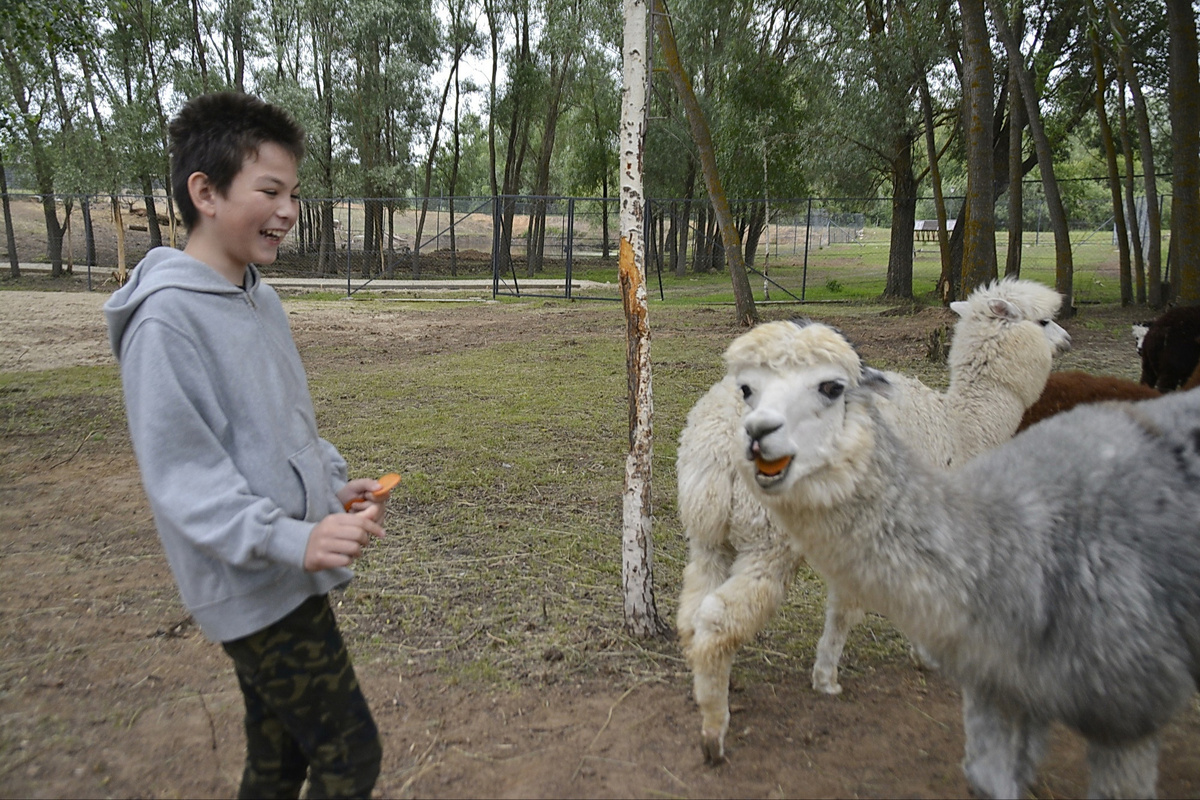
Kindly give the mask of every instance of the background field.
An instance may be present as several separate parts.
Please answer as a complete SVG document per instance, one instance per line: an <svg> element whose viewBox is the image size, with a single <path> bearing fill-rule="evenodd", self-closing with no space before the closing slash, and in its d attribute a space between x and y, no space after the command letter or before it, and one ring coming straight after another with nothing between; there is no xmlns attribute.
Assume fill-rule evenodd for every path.
<svg viewBox="0 0 1200 800"><path fill-rule="evenodd" d="M854 631L844 659L844 696L818 697L807 684L821 617L823 585L803 571L783 612L735 662L730 765L714 770L702 764L687 671L673 637L636 641L622 633L620 585L620 487L627 444L623 320L620 304L536 299L445 303L400 300L382 293L349 300L289 296L285 302L310 379L321 427L361 476L396 470L405 475L389 511L389 537L366 553L353 585L334 600L385 742L381 796L462 797L569 797L964 796L960 713L955 689L911 664L904 641L878 616ZM239 695L226 657L199 634L180 605L147 509L125 427L117 370L108 351L99 309L111 285L89 293L81 276L59 281L33 274L0 290L0 570L0 796L227 796L235 792L242 754ZM686 554L675 506L675 444L687 410L720 373L720 353L737 332L728 305L652 302L655 421L654 455L655 579L659 612L671 620ZM930 335L953 320L939 305L915 309L860 302L763 306L765 319L807 314L843 327L872 365L901 369L944 386L944 365L925 360ZM1065 324L1076 346L1058 365L1137 379L1138 369L1129 325L1147 312L1091 303ZM1160 794L1186 798L1200 792L1200 710L1194 704L1166 736ZM1077 796L1085 790L1082 747L1059 730L1036 790L1038 797Z"/></svg>
<svg viewBox="0 0 1200 800"><path fill-rule="evenodd" d="M757 302L837 302L868 300L880 296L885 286L890 230L868 220L859 227L830 230L820 225L809 231L804 225L805 214L779 211L778 222L770 226L770 243L761 243L750 281ZM386 266L397 279L413 278L411 259L401 251L415 241L416 211L411 209L394 215L396 250L382 254L362 252L362 205L346 202L337 206L337 249L332 258L333 272L321 276L314 253L300 253L294 233L267 274L281 278L349 277L354 292L375 290ZM430 210L423 233L419 276L424 279L470 278L492 280L490 214L457 212L455 272L452 277L447 212ZM1076 303L1088 304L1119 302L1118 257L1111 229L1081 224L1072 234ZM601 257L598 215L581 213L573 218L575 243L570 268L570 278L608 284L571 293L574 298L618 299L617 229L610 226L611 253L607 259ZM726 271L702 272L676 277L669 267L649 261L648 292L651 299L666 303L733 302L730 280ZM46 250L42 206L31 197L15 195L12 207L20 261L44 262ZM1023 238L1022 275L1054 285L1054 242L1050 232L1029 228ZM95 207L92 214L95 236L95 283L109 281L118 264L116 228L106 205ZM550 218L544 268L531 277L565 283L568 267L564 245L567 223L560 214ZM914 243L913 292L918 298L933 293L941 269L937 242L918 241ZM528 293L523 239L528 217L519 214L514 224L513 268L501 274L503 294ZM124 210L126 265L131 268L150 246L145 217ZM88 272L78 204L76 200L69 248L74 273L86 278ZM996 233L1001 265L1007 245L1007 232ZM142 210L144 202L131 198L122 205ZM537 290L533 293L566 295L562 288L556 291ZM1169 232L1163 240L1163 254L1169 250ZM175 241L181 245L186 239L181 228ZM169 231L163 223L163 239L169 244ZM611 226L617 225L614 207Z"/></svg>

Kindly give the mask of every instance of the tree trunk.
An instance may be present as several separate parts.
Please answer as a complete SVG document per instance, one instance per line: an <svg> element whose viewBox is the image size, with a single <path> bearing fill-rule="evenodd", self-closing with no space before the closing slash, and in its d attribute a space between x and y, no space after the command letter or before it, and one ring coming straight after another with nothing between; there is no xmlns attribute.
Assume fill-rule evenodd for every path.
<svg viewBox="0 0 1200 800"><path fill-rule="evenodd" d="M1119 277L1121 304L1127 306L1133 303L1133 286L1129 242L1122 199L1121 184L1114 139L1106 108L1107 79L1104 62L1096 30L1093 25L1090 35L1096 82L1095 101L1100 134L1105 153L1115 230L1118 242L1119 260Z"/></svg>
<svg viewBox="0 0 1200 800"><path fill-rule="evenodd" d="M626 462L623 496L622 571L625 628L630 635L644 638L661 634L667 629L657 610L654 591L651 486L653 404L652 399L650 348L643 236L645 202L642 176L645 142L648 80L646 6L644 0L624 0L623 93L620 133L621 225L619 272L627 326L627 368L630 447Z"/></svg>
<svg viewBox="0 0 1200 800"><path fill-rule="evenodd" d="M701 203L697 209L697 219L694 237L692 263L692 272L698 274L707 271L710 261L705 254L707 243L706 233L708 229L707 223L708 215L708 203Z"/></svg>
<svg viewBox="0 0 1200 800"><path fill-rule="evenodd" d="M429 196L431 191L433 167L439 144L443 117L450 90L455 82L461 57L461 51L456 49L449 74L443 89L437 111L434 130L425 165L422 197L417 216L414 239L411 251L414 278L419 275L419 254L424 226L427 218Z"/></svg>
<svg viewBox="0 0 1200 800"><path fill-rule="evenodd" d="M1173 163L1171 232L1174 261L1171 267L1171 284L1173 296L1182 304L1189 305L1200 303L1200 68L1198 64L1197 27L1191 0L1167 0L1167 13L1170 38L1169 61L1169 92Z"/></svg>
<svg viewBox="0 0 1200 800"><path fill-rule="evenodd" d="M533 256L527 266L527 275L531 277L543 270L543 263L546 227L547 199L550 183L551 159L556 138L557 126L561 113L563 95L571 80L573 52L561 53L561 62L556 62L551 65L549 94L541 146L539 150L534 183L535 205L537 219L536 236L531 242L533 249Z"/></svg>
<svg viewBox="0 0 1200 800"><path fill-rule="evenodd" d="M719 225L724 246L725 258L730 270L739 324L747 328L758 323L758 316L742 254L741 245L717 168L715 152L708 126L681 62L667 10L665 0L651 0L656 32L666 66L687 117L693 140L696 145L713 211Z"/></svg>
<svg viewBox="0 0 1200 800"><path fill-rule="evenodd" d="M1153 308L1162 308L1167 300L1162 286L1161 223L1152 131L1147 106L1130 50L1127 44L1128 36L1114 0L1106 0L1110 23L1115 35L1122 70L1127 81L1134 110L1135 127L1137 128L1146 202L1147 236L1145 247L1147 301Z"/></svg>
<svg viewBox="0 0 1200 800"><path fill-rule="evenodd" d="M192 46L194 59L199 70L203 90L207 92L209 88L209 84L205 50L203 39L200 28L199 11L199 0L190 1Z"/></svg>
<svg viewBox="0 0 1200 800"><path fill-rule="evenodd" d="M897 159L892 166L892 217L889 254L885 287L883 298L899 300L912 300L913 256L913 242L916 207L916 179L913 172L912 157L912 143L907 134L898 134L899 138L896 150Z"/></svg>
<svg viewBox="0 0 1200 800"><path fill-rule="evenodd" d="M96 265L95 246L95 238L93 225L90 210L90 197L86 196L82 199L81 208L81 214L84 225L85 247L85 259L86 265L90 267Z"/></svg>
<svg viewBox="0 0 1200 800"><path fill-rule="evenodd" d="M1024 173L1023 144L1024 124L1023 99L1016 70L1010 63L1009 76L1009 151L1008 166L1009 174L1008 197L1008 242L1005 271L1005 277L1020 278L1023 237L1023 192L1022 181ZM1024 35L1023 5L1017 4L1014 15L1018 35Z"/></svg>
<svg viewBox="0 0 1200 800"><path fill-rule="evenodd" d="M1004 15L999 12L997 0L987 0L992 10L992 16L1011 62L1016 70L1025 106L1042 180L1048 216L1054 234L1056 259L1056 289L1063 297L1063 315L1071 317L1074 313L1073 282L1073 258L1067 218L1053 167L1052 151L1042 123L1038 97L1029 71L1025 66L1022 53Z"/></svg>
<svg viewBox="0 0 1200 800"><path fill-rule="evenodd" d="M1126 220L1133 260L1133 269L1137 305L1145 305L1147 301L1145 260L1136 204L1135 189L1135 170L1134 155L1125 100L1127 96L1123 69L1118 65L1118 106L1120 131L1124 161L1124 188L1126 207Z"/></svg>
<svg viewBox="0 0 1200 800"><path fill-rule="evenodd" d="M960 0L963 35L964 132L967 152L967 187L964 214L964 248L962 264L962 278L957 299L962 299L977 287L994 279L996 275L994 201L993 124L993 71L989 39L983 0Z"/></svg>
<svg viewBox="0 0 1200 800"><path fill-rule="evenodd" d="M153 193L153 180L148 174L142 176L142 183L149 240L149 246L153 248L162 246L162 236L158 218L156 205Z"/></svg>
<svg viewBox="0 0 1200 800"><path fill-rule="evenodd" d="M0 201L2 201L3 216L5 224L7 253L10 266L10 276L15 279L20 277L19 260L13 226L10 202L6 178L6 170L2 154L0 154Z"/></svg>
<svg viewBox="0 0 1200 800"><path fill-rule="evenodd" d="M939 296L942 302L949 302L950 275L951 265L949 236L947 230L947 215L943 191L936 140L932 101L925 72L918 69L917 74L919 91L924 122L927 156L929 163L929 172L938 226L938 239L941 269L941 273L938 283Z"/></svg>
<svg viewBox="0 0 1200 800"><path fill-rule="evenodd" d="M460 74L456 62L455 75L455 95L452 134L452 157L451 172L448 183L450 197L448 206L449 226L450 261L450 271L451 277L458 277L457 262L456 221L455 197L461 158L461 130L460 107L461 93Z"/></svg>

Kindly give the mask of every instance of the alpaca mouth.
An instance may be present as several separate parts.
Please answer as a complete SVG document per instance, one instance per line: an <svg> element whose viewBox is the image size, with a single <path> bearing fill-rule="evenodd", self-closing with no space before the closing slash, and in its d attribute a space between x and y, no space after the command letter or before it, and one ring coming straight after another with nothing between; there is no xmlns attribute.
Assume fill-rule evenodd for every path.
<svg viewBox="0 0 1200 800"><path fill-rule="evenodd" d="M755 477L759 487L768 488L782 481L786 475L792 461L792 456L786 456L773 460L767 460L758 455L754 460L757 472Z"/></svg>

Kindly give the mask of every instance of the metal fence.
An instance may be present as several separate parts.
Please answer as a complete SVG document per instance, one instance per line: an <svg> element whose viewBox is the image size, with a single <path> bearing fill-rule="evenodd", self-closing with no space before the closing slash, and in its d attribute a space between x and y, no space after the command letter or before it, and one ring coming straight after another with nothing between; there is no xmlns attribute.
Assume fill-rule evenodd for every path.
<svg viewBox="0 0 1200 800"><path fill-rule="evenodd" d="M490 281L493 296L538 296L609 300L618 298L619 209L617 198L491 196L442 198L304 198L297 227L282 247L277 261L263 270L269 278L305 281L349 294L389 286L431 286L440 281ZM891 200L886 198L739 199L730 203L741 230L747 264L765 299L806 299L814 287L846 286L846 265L862 261L864 281L881 279L890 245ZM182 244L186 233L166 196L56 196L54 208L63 231L63 264L69 269L90 268L107 278L122 265L131 269L154 244ZM682 276L723 271L726 267L710 205L702 200L652 199L646 203L649 223L646 234L648 278L661 296L664 275ZM1077 248L1096 247L1097 253L1082 260L1083 283L1113 280L1116 254L1107 202L1075 200L1072 223ZM47 260L44 205L39 195L10 193L19 261L36 262ZM1032 255L1053 255L1053 244L1039 193L1029 192L1026 199L1023 242ZM918 235L914 237L915 281L929 259L938 257L936 241ZM917 201L918 222L934 218L932 199ZM948 214L956 218L962 200L947 198ZM1002 235L1008 226L1001 216L997 228Z"/></svg>

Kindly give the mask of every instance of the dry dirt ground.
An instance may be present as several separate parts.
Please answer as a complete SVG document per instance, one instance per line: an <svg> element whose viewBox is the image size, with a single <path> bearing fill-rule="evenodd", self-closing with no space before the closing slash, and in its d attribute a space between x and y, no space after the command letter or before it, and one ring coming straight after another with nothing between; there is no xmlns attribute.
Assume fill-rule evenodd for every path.
<svg viewBox="0 0 1200 800"><path fill-rule="evenodd" d="M0 451L0 797L229 797L236 792L243 750L240 699L227 658L189 623L158 545L121 419L101 434L79 429L67 444L49 451L33 437L6 437ZM780 670L774 678L735 688L729 764L715 770L703 764L697 744L698 716L690 699L688 675L678 667L632 677L606 676L504 685L441 678L436 670L374 650L355 661L382 732L386 760L376 794L399 797L959 797L967 792L961 772L962 735L958 693L937 675L920 671L902 659L853 678L840 698L819 697L808 688L807 663ZM0 291L0 372L110 362L99 310L106 293ZM1076 340L1071 365L1136 378L1126 326L1140 314L1119 309L1086 309L1066 325ZM529 319L474 305L470 332L463 329L461 308L424 310L418 323L391 314L389 332L408 323L424 348L457 347L464 337L519 337ZM1200 711L1194 705L1166 731L1159 791L1165 797L1200 796ZM941 317L936 308L920 314L839 319L871 359L895 355L888 348L913 350ZM316 338L359 333L381 323L352 303L307 303L293 317L297 339L311 369ZM1038 797L1079 796L1087 784L1079 739L1058 729L1035 791ZM559 315L555 323L587 329L611 311L590 308Z"/></svg>

